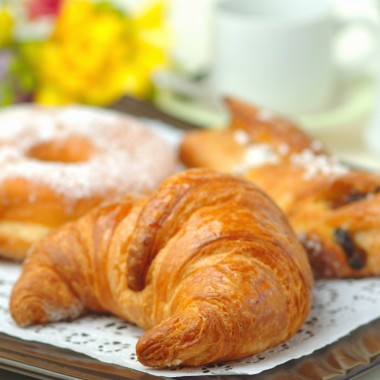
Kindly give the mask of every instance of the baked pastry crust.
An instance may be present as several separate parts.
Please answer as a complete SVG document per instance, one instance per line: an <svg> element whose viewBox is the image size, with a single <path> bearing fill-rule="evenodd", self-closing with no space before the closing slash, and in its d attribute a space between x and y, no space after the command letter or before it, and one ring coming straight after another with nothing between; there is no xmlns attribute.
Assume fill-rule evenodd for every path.
<svg viewBox="0 0 380 380"><path fill-rule="evenodd" d="M110 312L149 330L141 337L137 345L138 359L147 366L164 367L183 365L191 366L244 357L264 350L290 338L302 325L310 309L313 282L312 273L305 253L281 211L265 194L249 181L205 169L185 171L170 178L149 198L127 197L121 202L98 207L77 221L66 225L36 244L23 267L22 274L12 291L10 309L13 317L20 326L77 318L86 311Z"/></svg>
<svg viewBox="0 0 380 380"><path fill-rule="evenodd" d="M197 131L189 132L183 139L180 151L181 160L189 167L206 167L229 173L240 174L262 188L281 207L308 253L315 275L324 278L358 277L380 275L380 175L353 170L339 163L337 159L328 153L319 141L309 136L292 122L269 112L232 99L226 99L231 115L231 121L228 128L220 130Z"/></svg>

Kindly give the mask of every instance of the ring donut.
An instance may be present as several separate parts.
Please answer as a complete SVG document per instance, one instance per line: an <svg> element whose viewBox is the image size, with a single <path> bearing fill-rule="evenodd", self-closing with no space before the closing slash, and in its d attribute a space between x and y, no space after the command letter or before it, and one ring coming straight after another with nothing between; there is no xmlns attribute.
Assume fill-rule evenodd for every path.
<svg viewBox="0 0 380 380"><path fill-rule="evenodd" d="M77 106L46 108L31 105L6 108L0 112L0 255L15 260L22 260L31 244L53 229L68 221L75 219L106 199L114 199L127 193L138 193L151 191L165 178L176 170L177 157L176 150L151 129L131 118L116 112Z"/></svg>

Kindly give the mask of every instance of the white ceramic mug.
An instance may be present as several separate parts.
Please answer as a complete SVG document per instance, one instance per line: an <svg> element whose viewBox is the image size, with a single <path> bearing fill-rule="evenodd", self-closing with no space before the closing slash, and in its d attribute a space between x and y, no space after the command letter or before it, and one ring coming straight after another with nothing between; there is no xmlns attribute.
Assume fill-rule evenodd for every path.
<svg viewBox="0 0 380 380"><path fill-rule="evenodd" d="M267 107L280 112L292 115L319 111L331 105L336 95L340 70L334 57L338 31L343 29L334 14L329 0L221 0L215 8L214 49L213 66L210 79L211 87L216 94L235 96L261 106ZM368 32L373 34L373 27L369 24Z"/></svg>

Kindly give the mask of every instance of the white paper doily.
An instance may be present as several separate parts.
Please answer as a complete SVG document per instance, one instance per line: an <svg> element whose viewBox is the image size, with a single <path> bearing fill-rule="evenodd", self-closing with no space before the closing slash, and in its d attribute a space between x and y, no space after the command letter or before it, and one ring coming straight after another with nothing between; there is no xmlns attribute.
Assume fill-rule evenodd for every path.
<svg viewBox="0 0 380 380"><path fill-rule="evenodd" d="M9 314L8 306L11 289L20 272L20 265L0 261L0 332L22 339L46 343L88 355L101 361L115 364L159 376L175 377L182 376L255 374L274 367L288 361L311 353L337 340L360 326L380 317L380 279L318 281L315 286L313 305L310 315L301 330L289 341L265 352L245 359L197 368L186 368L175 370L156 370L142 366L136 359L135 348L136 342L143 332L140 328L114 317L90 315L72 322L64 322L26 328L21 328L16 325Z"/></svg>

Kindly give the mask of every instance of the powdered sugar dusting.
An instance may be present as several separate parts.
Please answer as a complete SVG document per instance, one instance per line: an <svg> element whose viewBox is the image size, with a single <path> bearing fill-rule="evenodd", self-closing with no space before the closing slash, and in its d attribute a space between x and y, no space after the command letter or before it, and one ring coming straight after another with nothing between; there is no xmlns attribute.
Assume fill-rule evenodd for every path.
<svg viewBox="0 0 380 380"><path fill-rule="evenodd" d="M265 164L273 164L279 162L281 153L280 150L275 151L271 145L264 143L252 143L249 134L245 130L241 129L236 129L233 133L233 137L236 142L243 147L243 158L241 162L237 165L235 167L233 171L237 174L241 174L250 169L251 168L258 167Z"/></svg>
<svg viewBox="0 0 380 380"><path fill-rule="evenodd" d="M279 163L284 159L288 159L291 164L303 170L302 177L306 181L321 175L335 177L343 175L349 171L347 167L339 162L336 157L315 153L322 150L323 146L321 142L317 140L313 140L310 149L305 149L300 152L291 154L289 145L282 143L275 147L269 144L263 143L252 143L249 135L244 129L236 129L233 133L233 139L244 148L242 161L234 167L234 173L241 174L250 169L269 164L275 164Z"/></svg>
<svg viewBox="0 0 380 380"><path fill-rule="evenodd" d="M245 155L245 159L248 165L252 167L253 166L259 166L263 164L272 163L276 163L279 161L279 157L273 149L269 145L265 144L259 144L250 146L246 150Z"/></svg>
<svg viewBox="0 0 380 380"><path fill-rule="evenodd" d="M45 109L34 106L10 107L0 112L0 183L7 179L20 178L49 186L57 193L73 200L96 195L101 196L109 194L146 191L152 189L175 170L176 153L174 148L167 145L159 136L143 125L133 119L117 113L88 107L65 107ZM31 147L54 140L63 140L73 135L80 136L90 140L96 151L86 162L68 163L45 161L27 157L27 153Z"/></svg>
<svg viewBox="0 0 380 380"><path fill-rule="evenodd" d="M266 122L267 121L272 121L274 118L274 113L268 109L262 108L260 108L257 112L257 114L256 115L258 120Z"/></svg>
<svg viewBox="0 0 380 380"><path fill-rule="evenodd" d="M245 145L249 144L250 140L249 136L245 130L241 129L236 129L233 133L233 137L236 142L241 145Z"/></svg>
<svg viewBox="0 0 380 380"><path fill-rule="evenodd" d="M280 158L270 145L266 144L251 144L246 147L244 151L243 161L233 169L236 174L244 173L246 170L264 165L265 164L274 164L278 162Z"/></svg>
<svg viewBox="0 0 380 380"><path fill-rule="evenodd" d="M308 251L309 255L314 256L314 257L319 255L322 251L322 245L320 239L316 236L308 236L304 234L299 234L298 237L300 241Z"/></svg>
<svg viewBox="0 0 380 380"><path fill-rule="evenodd" d="M309 149L305 149L299 153L293 154L290 158L291 163L296 166L300 167L304 170L303 179L308 180L313 178L318 175L333 176L340 176L348 172L348 168L342 164L333 156L329 156L322 154L317 155L313 151Z"/></svg>

